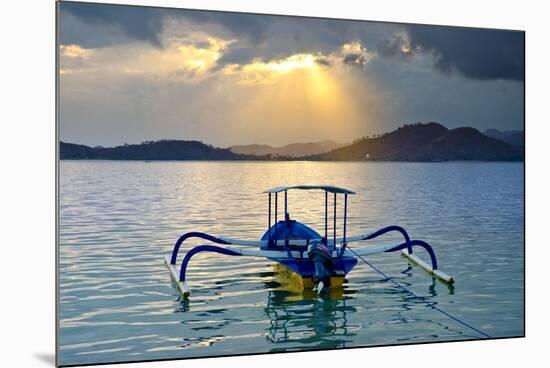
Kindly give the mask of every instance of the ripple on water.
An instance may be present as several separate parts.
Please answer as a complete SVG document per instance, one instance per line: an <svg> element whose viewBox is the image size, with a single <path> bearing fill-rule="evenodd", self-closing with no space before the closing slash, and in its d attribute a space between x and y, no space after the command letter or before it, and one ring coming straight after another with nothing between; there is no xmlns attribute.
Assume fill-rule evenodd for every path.
<svg viewBox="0 0 550 368"><path fill-rule="evenodd" d="M523 167L520 163L312 163L129 162L62 161L60 167L60 276L59 280L60 356L62 364L91 363L245 353L468 339L480 337L427 306L431 302L494 336L523 335ZM399 289L361 263L349 275L343 290L323 298L311 293L288 290L267 260L199 254L192 260L188 275L193 294L189 301L182 301L172 285L162 259L179 235L188 231L203 231L232 237L259 239L264 231L266 200L260 191L276 185L321 183L350 187L359 193L349 198L349 233L360 233L391 224L404 225L414 238L425 239L435 247L441 267L457 280L455 288L447 288L395 254L381 254L368 259L422 298L415 298ZM322 230L324 197L317 192L289 193L290 216ZM383 240L394 243L401 239L388 234ZM202 242L193 240L183 248L187 249Z"/></svg>

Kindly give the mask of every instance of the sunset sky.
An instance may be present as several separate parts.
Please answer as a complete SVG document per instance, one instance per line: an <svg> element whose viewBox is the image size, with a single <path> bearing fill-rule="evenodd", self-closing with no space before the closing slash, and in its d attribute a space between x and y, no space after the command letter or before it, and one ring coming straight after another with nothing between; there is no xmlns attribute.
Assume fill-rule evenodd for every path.
<svg viewBox="0 0 550 368"><path fill-rule="evenodd" d="M275 145L326 140L349 142L362 136L390 131L406 123L437 121L449 127L470 126L480 129L518 130L523 127L524 35L518 32L273 16L61 2L59 6L60 138L66 142L107 146L161 139L192 139L223 147L235 144L257 143Z"/></svg>

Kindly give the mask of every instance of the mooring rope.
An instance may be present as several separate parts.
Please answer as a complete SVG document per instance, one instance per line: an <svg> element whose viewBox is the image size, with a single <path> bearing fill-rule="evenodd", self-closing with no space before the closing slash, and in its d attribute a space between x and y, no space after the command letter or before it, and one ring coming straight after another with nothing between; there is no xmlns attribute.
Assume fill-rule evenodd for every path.
<svg viewBox="0 0 550 368"><path fill-rule="evenodd" d="M348 246L347 245L347 250L351 251L354 254L365 263L386 279L390 281L398 287L411 295L416 298L424 301L428 306L446 316L478 333L486 338L493 338L490 335L478 329L445 311L434 304L436 303L426 301L411 290L402 285L396 281L392 278L388 276L382 271L369 262L361 256Z"/></svg>

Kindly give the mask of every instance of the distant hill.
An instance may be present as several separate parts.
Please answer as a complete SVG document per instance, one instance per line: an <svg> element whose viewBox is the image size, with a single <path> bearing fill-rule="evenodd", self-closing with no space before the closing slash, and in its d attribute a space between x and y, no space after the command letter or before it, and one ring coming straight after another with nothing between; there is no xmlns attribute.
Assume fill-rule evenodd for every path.
<svg viewBox="0 0 550 368"><path fill-rule="evenodd" d="M464 127L450 130L441 136L435 139L419 151L414 157L420 161L434 160L438 161L442 160L446 161L453 160L473 160L496 161L512 161L521 159L521 151L513 146L495 138L488 137L474 128Z"/></svg>
<svg viewBox="0 0 550 368"><path fill-rule="evenodd" d="M62 142L60 144L60 159L96 159L119 160L250 160L267 159L262 157L247 155L242 155L231 152L229 149L216 148L198 141L168 140L162 140L107 148L97 147L92 148L87 146Z"/></svg>
<svg viewBox="0 0 550 368"><path fill-rule="evenodd" d="M488 129L483 133L487 136L498 139L509 144L519 147L524 147L525 143L524 131L502 131L495 129Z"/></svg>
<svg viewBox="0 0 550 368"><path fill-rule="evenodd" d="M438 123L431 122L424 124L420 123L405 125L394 131L373 137L363 137L348 145L335 148L327 152L314 154L301 154L316 149L324 149L335 142L299 143L277 148L259 145L239 146L246 148L228 149L219 148L197 141L169 140L153 141L107 148L101 147L90 147L83 145L60 142L60 159L149 160L308 160L331 161L432 161L472 160L489 161L523 161L523 148L486 135L476 129L468 127L449 129Z"/></svg>
<svg viewBox="0 0 550 368"><path fill-rule="evenodd" d="M260 145L256 144L231 146L230 150L235 153L241 154L258 155L267 155L280 156L297 157L323 153L328 152L337 148L344 146L345 144L333 142L334 141L320 141L322 142L302 143L294 143L279 147L275 147L268 145Z"/></svg>
<svg viewBox="0 0 550 368"><path fill-rule="evenodd" d="M60 142L60 159L95 159L97 158L93 148L83 145L70 143Z"/></svg>
<svg viewBox="0 0 550 368"><path fill-rule="evenodd" d="M515 161L523 159L522 150L518 148L494 138L488 137L474 128L459 128L450 130L439 123L430 122L425 124L420 123L403 126L392 132L373 138L362 138L347 146L336 149L327 153L308 156L307 159L314 160L335 160L356 161L360 160L383 161L439 161L462 160Z"/></svg>

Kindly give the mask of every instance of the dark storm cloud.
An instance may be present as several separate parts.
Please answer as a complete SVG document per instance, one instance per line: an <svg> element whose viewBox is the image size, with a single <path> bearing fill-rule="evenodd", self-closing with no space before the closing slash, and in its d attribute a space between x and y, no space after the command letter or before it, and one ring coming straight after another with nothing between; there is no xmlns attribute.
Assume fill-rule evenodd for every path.
<svg viewBox="0 0 550 368"><path fill-rule="evenodd" d="M360 53L350 53L345 55L344 55L342 60L345 64L352 65L356 65L363 66L368 61L366 56L364 54Z"/></svg>
<svg viewBox="0 0 550 368"><path fill-rule="evenodd" d="M274 17L272 16L259 16L251 14L228 13L222 12L200 11L184 10L175 14L184 17L198 24L215 24L220 25L230 32L234 36L238 38L245 37L254 44L258 44L262 42L267 35L267 30Z"/></svg>
<svg viewBox="0 0 550 368"><path fill-rule="evenodd" d="M130 39L140 40L148 42L157 47L161 46L160 35L162 31L162 25L163 19L166 15L167 10L163 9L113 5L109 4L94 4L65 2L61 2L60 8L61 12L65 12L72 15L85 23L108 28L113 33L125 36ZM121 38L110 39L100 32L95 38L93 35L86 35L82 39L78 40L79 33L73 33L71 28L64 30L62 22L61 27L62 43L77 43L83 46L98 47L109 46Z"/></svg>
<svg viewBox="0 0 550 368"><path fill-rule="evenodd" d="M405 58L414 55L418 50L412 48L408 40L406 40L404 36L399 34L397 34L387 38L379 41L376 48L379 55L387 57L395 57L399 56Z"/></svg>
<svg viewBox="0 0 550 368"><path fill-rule="evenodd" d="M357 40L364 46L373 45L377 37L387 34L390 30L395 31L397 27L363 22L350 22L338 20L277 16L270 17L269 21L263 24L261 35L255 42L250 42L246 38L232 44L225 50L223 55L217 62L217 69L229 64L247 64L255 59L266 60L275 60L302 53L317 55L316 61L321 65L332 67L333 63L325 56L337 52L343 45ZM366 51L361 49L361 53L345 55L347 64L359 66L363 65L367 62ZM225 28L229 27L231 22L225 21ZM264 16L253 15L254 18L260 18ZM250 29L254 27L246 27Z"/></svg>
<svg viewBox="0 0 550 368"><path fill-rule="evenodd" d="M328 67L332 66L332 62L331 61L328 57L322 56L317 56L315 60L317 64L323 65Z"/></svg>
<svg viewBox="0 0 550 368"><path fill-rule="evenodd" d="M255 49L248 47L231 47L218 59L216 69L219 69L228 64L245 64L252 60L257 56L257 52Z"/></svg>
<svg viewBox="0 0 550 368"><path fill-rule="evenodd" d="M524 38L521 32L479 29L414 25L397 26L374 23L324 19L302 18L191 10L183 10L102 4L62 2L60 8L63 15L60 22L62 44L78 44L84 47L104 47L136 40L148 42L157 47L162 47L161 37L164 19L169 18L183 19L208 30L211 34L238 40L227 48L218 62L217 69L229 64L244 64L255 59L271 60L297 53L314 53L329 54L345 43L357 38L370 49L373 44L378 54L384 57L396 57L405 60L421 52L433 55L435 70L447 74L455 72L472 79L485 80L497 79L524 80ZM367 60L360 54L349 54L342 57L345 64L364 65Z"/></svg>
<svg viewBox="0 0 550 368"><path fill-rule="evenodd" d="M145 7L104 4L96 4L61 2L60 8L62 12L73 16L88 24L105 27L113 33L120 33L129 39L145 41L157 47L162 46L160 37L163 30L163 20L168 17L188 20L200 26L220 25L232 35L238 38L245 38L253 44L260 44L265 38L267 29L274 16L260 16L244 14L191 10L180 10ZM62 43L77 43L85 46L96 47L109 46L118 41L126 41L119 37L112 40L100 32L96 37L89 35L84 35L78 30L73 31L74 26L62 33ZM62 16L61 21L66 20Z"/></svg>
<svg viewBox="0 0 550 368"><path fill-rule="evenodd" d="M274 60L298 53L330 54L346 43L355 40L374 42L382 34L387 34L388 26L372 23L335 20L206 11L170 9L102 4L61 2L60 10L61 44L77 44L85 48L107 47L130 42L136 40L148 42L156 47L162 47L163 22L167 19L184 20L214 36L235 40L224 52L222 56L217 62L217 70L228 64L245 64L255 59ZM359 55L346 55L346 64L364 65L365 59ZM208 45L195 45L199 47Z"/></svg>
<svg viewBox="0 0 550 368"><path fill-rule="evenodd" d="M502 79L523 81L524 77L524 36L523 32L496 30L410 25L405 28L409 39L407 47L413 51L409 56L419 51L432 53L434 58L434 68L439 71L445 73L457 72L468 78L481 80ZM403 39L396 38L379 44L378 51L384 56L394 56L401 52L401 47L407 42Z"/></svg>
<svg viewBox="0 0 550 368"><path fill-rule="evenodd" d="M77 44L85 48L107 47L130 42L136 40L148 42L156 47L162 47L163 24L166 19L172 19L186 21L214 36L236 40L225 51L218 61L217 70L228 64L245 64L255 59L271 60L283 57L299 52L314 52L315 47L322 50L325 44L338 42L334 39L334 27L327 28L323 31L324 25L315 20L275 16L192 10L182 10L100 4L61 2L60 32L62 44ZM333 34L329 36L318 37L328 29ZM210 46L204 43L194 45L200 48Z"/></svg>
<svg viewBox="0 0 550 368"><path fill-rule="evenodd" d="M227 48L222 56L217 62L217 69L229 64L247 64L255 59L266 60L277 60L294 54L305 53L315 54L320 53L329 53L340 47L343 42L340 36L336 35L334 27L329 27L330 21L305 18L296 18L277 16L265 16L238 14L214 14L218 22L226 29L230 30L238 40ZM204 13L204 17L213 14Z"/></svg>

